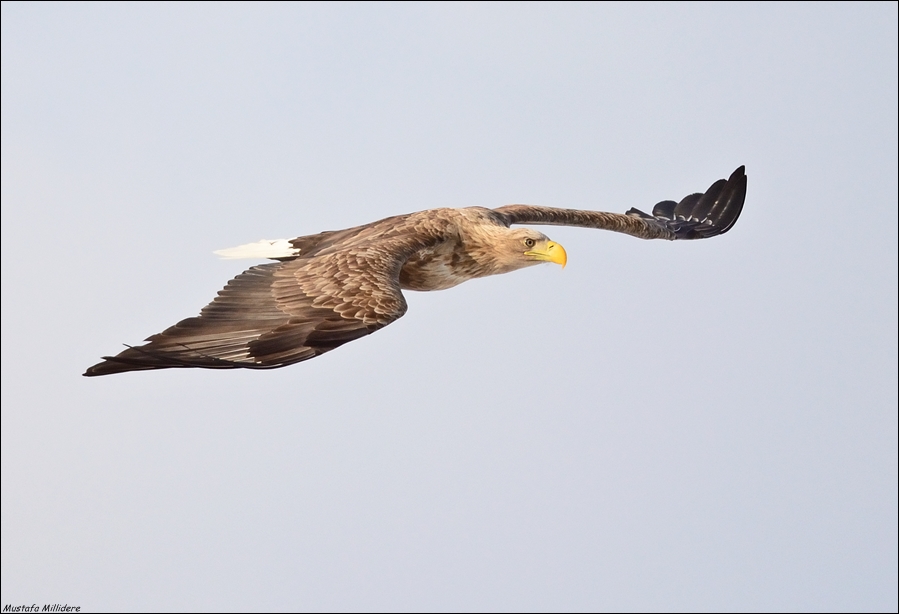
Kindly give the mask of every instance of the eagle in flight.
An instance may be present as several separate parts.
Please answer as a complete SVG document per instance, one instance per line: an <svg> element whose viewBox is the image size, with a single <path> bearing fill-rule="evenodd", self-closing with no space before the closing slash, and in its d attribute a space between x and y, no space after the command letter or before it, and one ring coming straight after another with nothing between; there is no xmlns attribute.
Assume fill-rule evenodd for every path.
<svg viewBox="0 0 899 614"><path fill-rule="evenodd" d="M188 318L147 339L146 344L129 348L87 369L85 377L133 371L186 367L272 369L307 360L381 329L404 315L407 305L401 290L429 291L447 289L471 279L504 273L545 262L566 265L567 256L563 247L535 229L511 227L520 224L577 226L615 231L646 239L693 240L724 234L736 223L744 204L747 182L743 165L727 179L714 182L705 193L690 194L679 202L663 201L654 206L651 215L633 208L623 214L510 204L493 210L479 207L434 209L388 218L362 226L284 240L260 242L215 252L226 258L265 258L277 261L252 267L231 280L197 317Z"/></svg>

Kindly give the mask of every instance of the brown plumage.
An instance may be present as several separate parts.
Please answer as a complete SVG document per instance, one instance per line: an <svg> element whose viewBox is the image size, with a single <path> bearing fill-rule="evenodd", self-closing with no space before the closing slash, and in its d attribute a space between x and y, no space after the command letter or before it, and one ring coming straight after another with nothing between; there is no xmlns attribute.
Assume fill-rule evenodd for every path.
<svg viewBox="0 0 899 614"><path fill-rule="evenodd" d="M130 348L89 368L83 375L94 376L130 371L181 367L224 368L276 368L307 360L387 326L407 311L402 289L426 291L445 289L474 278L509 272L546 261L565 264L565 250L537 231L509 226L523 223L590 227L621 232L645 239L701 239L725 233L734 225L742 209L746 191L744 167L739 168L726 180L718 180L705 193L689 195L678 203L665 200L654 207L652 215L633 209L621 214L519 205L509 205L492 210L483 208L437 209L388 218L359 227L296 238L289 242L293 249L277 262L253 267L234 278L202 312L148 338L145 345Z"/></svg>

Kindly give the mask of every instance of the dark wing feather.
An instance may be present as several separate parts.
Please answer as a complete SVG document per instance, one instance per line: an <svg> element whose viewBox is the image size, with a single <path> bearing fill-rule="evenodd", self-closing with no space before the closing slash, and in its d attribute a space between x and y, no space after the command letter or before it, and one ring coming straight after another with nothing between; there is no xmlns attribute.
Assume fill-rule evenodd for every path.
<svg viewBox="0 0 899 614"><path fill-rule="evenodd" d="M84 375L93 376L136 370L185 367L221 369L245 368L258 369L277 368L312 358L380 329L402 316L407 308L399 286L399 270L410 254L420 248L441 240L440 221L423 219L397 230L394 223L361 227L342 242L327 241L314 255L253 267L233 279L197 317L185 319L162 332L148 338L145 345L132 347L88 369Z"/></svg>
<svg viewBox="0 0 899 614"><path fill-rule="evenodd" d="M526 205L508 205L495 210L506 218L509 224L540 224L588 227L615 231L646 239L685 240L707 238L723 234L732 228L741 213L745 199L747 183L745 167L741 166L726 180L718 180L704 193L691 194L679 202L663 201L654 206L652 215L633 208L623 214L542 207Z"/></svg>

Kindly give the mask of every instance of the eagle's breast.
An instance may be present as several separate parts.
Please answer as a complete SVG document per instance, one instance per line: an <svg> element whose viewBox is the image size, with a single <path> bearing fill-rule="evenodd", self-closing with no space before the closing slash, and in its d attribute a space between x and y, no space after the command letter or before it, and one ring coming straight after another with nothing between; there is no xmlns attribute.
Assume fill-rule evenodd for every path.
<svg viewBox="0 0 899 614"><path fill-rule="evenodd" d="M460 241L447 240L431 247L417 251L408 259L400 271L399 280L402 289L421 291L430 291L450 288L469 280L484 275L483 266L471 257Z"/></svg>

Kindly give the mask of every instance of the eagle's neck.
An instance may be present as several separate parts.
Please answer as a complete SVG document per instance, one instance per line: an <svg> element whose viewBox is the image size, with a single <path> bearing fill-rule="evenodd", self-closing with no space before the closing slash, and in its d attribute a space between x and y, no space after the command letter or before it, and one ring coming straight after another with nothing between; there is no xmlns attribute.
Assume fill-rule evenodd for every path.
<svg viewBox="0 0 899 614"><path fill-rule="evenodd" d="M484 220L467 220L470 210L461 210L462 218L457 234L434 246L417 251L407 261L400 273L400 282L403 289L426 291L447 289L471 279L513 271L534 264L517 257L513 252L507 253L502 248L508 239L509 228Z"/></svg>

